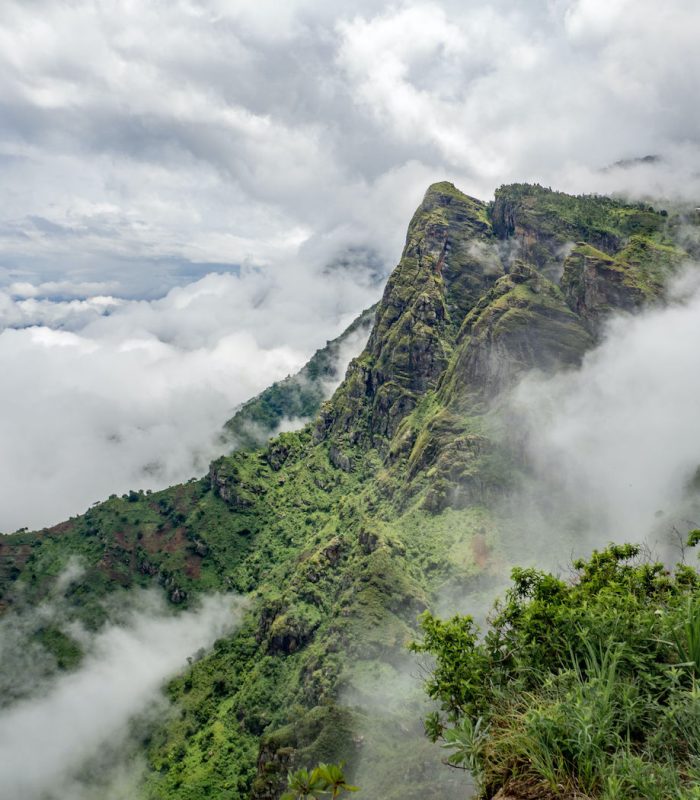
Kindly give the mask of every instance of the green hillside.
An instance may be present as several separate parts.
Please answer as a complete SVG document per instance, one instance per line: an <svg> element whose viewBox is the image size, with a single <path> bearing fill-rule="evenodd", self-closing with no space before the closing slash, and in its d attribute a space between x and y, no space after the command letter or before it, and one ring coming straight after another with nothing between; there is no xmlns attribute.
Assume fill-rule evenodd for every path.
<svg viewBox="0 0 700 800"><path fill-rule="evenodd" d="M367 798L441 798L462 775L446 769L440 779L427 769L441 755L422 733L423 701L410 690L392 705L391 690L401 684L419 615L448 591L487 593L502 580L504 566L521 552L530 562L538 554L514 538L493 509L528 469L516 440L509 436L500 413L502 394L532 367L548 372L577 364L599 335L601 320L613 309L633 311L661 299L664 283L686 256L673 242L675 215L598 196L573 197L534 186L504 186L490 204L466 196L449 183L431 185L409 225L405 248L377 307L358 318L357 327L374 322L365 350L351 362L342 384L317 413L320 381L326 378L337 351L317 354L299 379L287 379L244 407L227 427L245 447L212 463L208 476L161 492L117 496L52 529L0 537L0 606L17 610L45 598L70 557L79 557L88 570L67 592L73 616L96 629L106 620L101 597L140 586L161 585L175 608L187 607L197 595L211 590L243 592L252 601L243 626L169 685L168 694L179 710L143 744L150 770L142 793L149 798L277 798L290 766L345 759ZM269 432L284 418L316 416L299 432L285 433L257 446L250 422ZM45 646L58 657L78 645L66 634L46 638Z"/></svg>
<svg viewBox="0 0 700 800"><path fill-rule="evenodd" d="M323 401L327 399L342 378L340 370L345 355L353 355L361 349L368 336L373 323L376 305L363 311L342 334L319 349L299 372L273 384L258 395L242 405L225 425L225 435L235 449L253 449L266 443L287 422L305 422L314 417Z"/></svg>

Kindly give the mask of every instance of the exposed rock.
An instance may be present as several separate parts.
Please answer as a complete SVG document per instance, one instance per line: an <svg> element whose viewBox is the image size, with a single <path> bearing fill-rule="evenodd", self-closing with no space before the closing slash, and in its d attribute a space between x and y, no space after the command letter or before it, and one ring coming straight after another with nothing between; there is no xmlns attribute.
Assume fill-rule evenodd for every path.
<svg viewBox="0 0 700 800"><path fill-rule="evenodd" d="M363 528L359 531L359 542L365 555L369 555L377 549L379 540L377 535Z"/></svg>
<svg viewBox="0 0 700 800"><path fill-rule="evenodd" d="M260 642L265 638L272 624L281 611L282 607L281 602L278 601L274 602L269 602L262 607L260 614L256 636L257 641Z"/></svg>
<svg viewBox="0 0 700 800"><path fill-rule="evenodd" d="M342 553L342 548L343 544L342 540L335 538L328 546L322 550L322 554L332 566L336 566L340 560Z"/></svg>
<svg viewBox="0 0 700 800"><path fill-rule="evenodd" d="M350 473L352 470L352 462L351 457L344 453L336 446L332 445L329 450L329 459L333 466L345 472Z"/></svg>
<svg viewBox="0 0 700 800"><path fill-rule="evenodd" d="M316 427L317 441L333 431L354 432L353 441L364 435L381 448L381 439L391 439L402 420L415 406L418 397L436 385L448 362L452 344L464 315L504 271L492 247L485 204L463 194L446 182L431 186L411 221L401 261L390 277L376 313L376 321L365 351L349 368L344 385L321 415Z"/></svg>
<svg viewBox="0 0 700 800"><path fill-rule="evenodd" d="M271 468L275 471L279 471L289 456L290 448L282 439L277 439L270 444L266 452L265 457Z"/></svg>
<svg viewBox="0 0 700 800"><path fill-rule="evenodd" d="M597 211L596 201L586 197L576 197L552 191L537 185L515 184L501 187L496 192L490 215L496 237L513 244L509 249L512 256L531 263L552 281L558 282L569 244L584 238L606 252L613 253L620 247L621 237L612 231L604 210L600 210L600 222L587 222L591 215L589 206L592 202ZM616 204L606 198L600 198L604 202Z"/></svg>
<svg viewBox="0 0 700 800"><path fill-rule="evenodd" d="M603 319L613 311L636 311L648 302L661 297L665 280L680 264L683 255L671 247L663 247L634 238L629 245L613 258L586 243L579 242L565 261L561 285L569 307L582 317L592 331L597 332Z"/></svg>
<svg viewBox="0 0 700 800"><path fill-rule="evenodd" d="M284 654L289 655L297 651L310 641L317 625L295 609L291 609L275 619L270 628L268 650L272 654Z"/></svg>
<svg viewBox="0 0 700 800"><path fill-rule="evenodd" d="M205 542L200 539L195 539L192 544L192 549L195 554L203 558L207 556L210 552L209 547Z"/></svg>
<svg viewBox="0 0 700 800"><path fill-rule="evenodd" d="M277 800L284 790L291 759L294 753L294 747L281 747L273 740L262 744L259 751L257 766L257 773L250 796L256 800Z"/></svg>
<svg viewBox="0 0 700 800"><path fill-rule="evenodd" d="M585 319L592 328L597 328L599 320L613 309L622 309L630 311L640 306L644 299L642 292L635 286L625 284L626 270L611 257L584 243L578 243L565 262L561 285L569 307Z"/></svg>
<svg viewBox="0 0 700 800"><path fill-rule="evenodd" d="M169 597L170 602L174 604L179 604L183 602L187 599L187 592L178 587L176 587L170 592Z"/></svg>
<svg viewBox="0 0 700 800"><path fill-rule="evenodd" d="M143 575L153 576L157 574L159 570L157 566L146 559L143 559L139 565L139 570Z"/></svg>
<svg viewBox="0 0 700 800"><path fill-rule="evenodd" d="M228 459L220 458L210 464L209 477L212 489L232 510L243 511L253 508L257 501L257 497L261 492L261 488L242 483L237 468Z"/></svg>
<svg viewBox="0 0 700 800"><path fill-rule="evenodd" d="M492 396L510 385L528 369L536 368L547 371L578 363L593 340L579 319L567 306L561 291L533 268L518 261L509 275L500 279L491 291L487 293L467 317L460 333L458 351L442 383L443 396L449 400L450 395L457 401L476 396Z"/></svg>

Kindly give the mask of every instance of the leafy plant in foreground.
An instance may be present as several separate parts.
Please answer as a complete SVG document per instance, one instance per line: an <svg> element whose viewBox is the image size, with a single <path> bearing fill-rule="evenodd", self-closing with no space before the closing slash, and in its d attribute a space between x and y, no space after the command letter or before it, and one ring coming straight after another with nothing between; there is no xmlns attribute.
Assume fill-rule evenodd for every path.
<svg viewBox="0 0 700 800"><path fill-rule="evenodd" d="M322 794L329 794L334 800L344 792L353 792L358 791L358 787L351 785L347 782L343 771L344 763L337 764L320 764L315 768L311 770L304 768L288 774L288 791L283 794L281 800L317 800Z"/></svg>
<svg viewBox="0 0 700 800"><path fill-rule="evenodd" d="M683 800L700 797L700 694L696 680L700 671L700 584L696 570L680 565L672 573L662 565L645 561L635 545L613 545L575 564L576 576L569 582L533 569L515 569L511 588L496 608L483 638L469 616L444 621L427 614L422 618L423 640L411 648L434 655L436 664L426 686L428 693L442 708L426 720L426 733L454 752L447 762L470 770L488 798L504 787L527 796Z"/></svg>

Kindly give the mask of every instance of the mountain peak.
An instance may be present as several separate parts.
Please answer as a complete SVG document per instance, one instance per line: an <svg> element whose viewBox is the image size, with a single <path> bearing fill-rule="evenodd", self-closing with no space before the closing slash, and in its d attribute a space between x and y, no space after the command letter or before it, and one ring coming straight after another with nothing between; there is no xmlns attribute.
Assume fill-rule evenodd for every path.
<svg viewBox="0 0 700 800"><path fill-rule="evenodd" d="M506 392L528 369L553 370L576 364L593 343L599 320L611 311L634 310L661 297L665 279L686 257L668 234L680 221L648 207L594 196L574 197L535 186L501 187L490 205L463 194L449 182L431 185L410 223L402 256L387 284L368 343L329 402L322 406L314 429L283 433L260 449L239 450L212 463L208 477L155 493L134 492L110 499L49 531L0 537L0 606L36 608L47 598L58 598L56 575L79 559L86 566L79 582L61 590L60 599L85 631L123 601L102 602L114 590L160 585L174 605L185 606L204 590L232 590L251 595L241 627L168 686L179 709L149 742L146 798L226 797L268 800L278 797L289 769L307 763L347 758L352 767L371 759L382 785L361 782L369 797L405 797L405 765L419 749L386 755L398 725L393 713L365 727L365 712L353 699L379 697L403 660L403 649L417 614L440 595L498 577L506 524L517 530L516 547L529 550L549 543L522 534L520 520L502 523L501 510L528 467L520 455L520 431L507 425L501 406ZM311 415L324 392L318 382L333 373L333 342L315 356L299 377L281 383L242 409L234 426L260 421L273 428L284 413ZM80 646L57 628L42 634L57 661ZM428 773L411 781L411 797L438 798L446 794Z"/></svg>
<svg viewBox="0 0 700 800"><path fill-rule="evenodd" d="M537 184L513 184L500 187L489 204L463 193L447 180L430 185L409 224L402 256L388 281L365 352L350 365L345 383L321 415L317 435L337 434L384 449L400 424L427 391L452 383L457 376L461 392L479 394L488 386L499 391L508 375L513 378L523 369L575 363L589 345L601 319L613 309L632 310L661 294L664 276L679 263L679 253L666 238L667 216L644 204L630 204L603 196L565 194ZM597 261L580 258L580 241L596 248L602 257Z"/></svg>
<svg viewBox="0 0 700 800"><path fill-rule="evenodd" d="M430 186L410 222L401 259L390 277L376 313L376 322L364 353L352 363L343 389L326 409L321 420L321 431L351 431L355 442L365 437L375 445L392 436L401 420L413 409L422 394L435 387L446 366L463 319L477 301L505 271L491 246L492 232L486 204L461 192L446 180Z"/></svg>
<svg viewBox="0 0 700 800"><path fill-rule="evenodd" d="M435 196L441 196L447 198L456 198L461 199L467 197L462 191L455 187L455 185L451 182L445 180L436 182L428 186L424 197Z"/></svg>

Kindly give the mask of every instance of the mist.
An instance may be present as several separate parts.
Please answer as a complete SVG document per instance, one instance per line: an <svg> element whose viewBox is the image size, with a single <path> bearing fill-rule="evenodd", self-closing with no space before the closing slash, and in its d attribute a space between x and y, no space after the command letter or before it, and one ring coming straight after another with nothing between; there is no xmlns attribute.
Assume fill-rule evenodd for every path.
<svg viewBox="0 0 700 800"><path fill-rule="evenodd" d="M532 473L522 492L511 499L510 508L529 549L547 562L543 566L554 566L614 541L643 543L660 556L679 557L678 545L689 529L698 526L697 482L700 459L700 416L697 411L700 394L700 292L695 269L671 287L669 304L634 315L618 315L608 321L601 343L586 355L580 368L548 377L533 373L525 377L512 395L513 425L522 441Z"/></svg>
<svg viewBox="0 0 700 800"><path fill-rule="evenodd" d="M113 623L92 636L82 633L85 656L77 671L59 674L38 693L4 708L0 721L0 795L17 800L64 800L68 797L112 797L122 800L131 797L141 773L129 747L135 721L143 725L168 715L168 707L160 691L164 682L186 666L186 659L211 646L217 638L231 633L240 620L244 602L240 598L220 595L204 597L197 609L175 615L168 613L161 598L154 593L145 593L126 611L122 610L120 624ZM17 624L9 624L0 629L0 651L18 642L5 636Z"/></svg>
<svg viewBox="0 0 700 800"><path fill-rule="evenodd" d="M15 285L11 294L0 292L0 370L7 390L0 397L0 531L54 524L113 494L135 489L158 489L205 473L210 461L231 447L222 440L222 427L236 407L274 382L296 372L325 340L340 333L360 310L376 300L377 284L358 266L351 271L302 280L299 275L278 281L259 273L209 275L196 282L172 289L165 297L150 301L132 301L101 295L65 300L46 298L46 292L104 291L102 286ZM337 371L338 381L351 357L362 348L361 337L354 336L339 349Z"/></svg>
<svg viewBox="0 0 700 800"><path fill-rule="evenodd" d="M339 702L353 712L353 738L358 753L351 778L368 798L418 797L439 795L447 800L461 800L472 796L473 784L468 773L450 768L444 764L448 754L438 743L433 743L426 737L423 722L426 716L437 708L437 704L428 699L423 686L432 663L426 656L406 655L392 658L391 663L378 659L371 661L352 661L346 675L346 684L339 697Z"/></svg>

